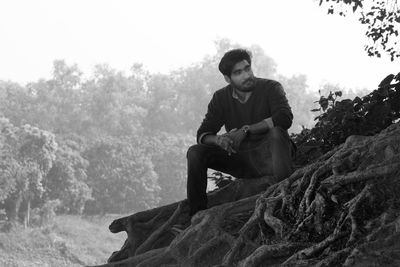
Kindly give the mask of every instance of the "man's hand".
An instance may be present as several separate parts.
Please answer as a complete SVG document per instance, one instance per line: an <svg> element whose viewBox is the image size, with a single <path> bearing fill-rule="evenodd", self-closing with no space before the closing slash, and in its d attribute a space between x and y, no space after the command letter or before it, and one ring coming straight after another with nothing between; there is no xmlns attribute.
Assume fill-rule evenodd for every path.
<svg viewBox="0 0 400 267"><path fill-rule="evenodd" d="M225 134L221 135L217 135L216 138L216 145L217 145L229 153L227 154L230 155L233 153L236 153L232 146L234 142L233 141L228 135L229 134Z"/></svg>
<svg viewBox="0 0 400 267"><path fill-rule="evenodd" d="M235 129L237 128L233 129L226 135L233 141L233 142L232 146L234 150L238 150L241 143L245 138L247 135L246 131L243 130L243 128L239 129Z"/></svg>

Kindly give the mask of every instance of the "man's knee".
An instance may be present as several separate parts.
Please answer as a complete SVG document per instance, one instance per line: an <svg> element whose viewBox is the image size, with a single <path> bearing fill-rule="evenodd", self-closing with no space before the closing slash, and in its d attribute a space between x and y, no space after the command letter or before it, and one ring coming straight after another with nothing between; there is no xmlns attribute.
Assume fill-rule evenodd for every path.
<svg viewBox="0 0 400 267"><path fill-rule="evenodd" d="M187 154L186 156L188 161L199 160L197 159L201 158L204 152L202 145L196 144L191 146L190 146L187 152Z"/></svg>

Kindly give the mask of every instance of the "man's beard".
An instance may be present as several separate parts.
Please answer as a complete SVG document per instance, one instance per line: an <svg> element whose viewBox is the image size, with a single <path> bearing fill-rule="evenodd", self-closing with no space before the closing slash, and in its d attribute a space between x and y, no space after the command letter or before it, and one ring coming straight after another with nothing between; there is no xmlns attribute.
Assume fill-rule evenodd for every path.
<svg viewBox="0 0 400 267"><path fill-rule="evenodd" d="M246 81L239 85L235 84L234 85L239 91L246 92L250 92L254 90L255 84L255 78L253 77L249 78Z"/></svg>

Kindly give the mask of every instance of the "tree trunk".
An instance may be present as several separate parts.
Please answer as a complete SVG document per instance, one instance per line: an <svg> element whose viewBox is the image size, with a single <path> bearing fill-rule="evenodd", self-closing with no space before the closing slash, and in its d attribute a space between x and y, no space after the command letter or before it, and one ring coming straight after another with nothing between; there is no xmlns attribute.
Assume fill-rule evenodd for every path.
<svg viewBox="0 0 400 267"><path fill-rule="evenodd" d="M29 198L27 201L27 208L24 221L25 228L29 227L30 225L30 211L31 201Z"/></svg>
<svg viewBox="0 0 400 267"><path fill-rule="evenodd" d="M209 194L210 204L209 209L199 212L189 220L187 213L188 209L186 201L181 202L135 214L114 221L110 226L111 232L127 231L128 238L120 251L114 253L109 259L109 263L101 266L229 266L400 266L400 180L400 124L396 123L374 137L350 136L345 143L324 155L313 163L298 170L282 182L270 186L267 178L260 187L244 192L247 188L240 180L217 191ZM187 228L182 232L174 231L173 225L177 223L186 224Z"/></svg>

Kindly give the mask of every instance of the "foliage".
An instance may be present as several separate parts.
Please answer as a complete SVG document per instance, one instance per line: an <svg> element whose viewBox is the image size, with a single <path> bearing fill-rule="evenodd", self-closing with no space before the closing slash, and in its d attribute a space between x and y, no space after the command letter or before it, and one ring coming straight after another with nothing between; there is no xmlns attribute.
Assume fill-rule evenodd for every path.
<svg viewBox="0 0 400 267"><path fill-rule="evenodd" d="M0 202L0 209L8 205L8 212L14 209L14 217L24 217L29 203L35 211L44 207L47 202L59 201L56 211L60 213L75 213L130 212L177 201L185 197L186 185L186 152L188 147L195 142L195 133L203 117L210 99L214 91L227 85L217 68L218 61L227 50L242 46L222 38L215 43L216 52L187 67L176 70L168 74L150 73L140 64L134 64L128 73L118 71L105 64L97 65L92 76L84 79L81 71L76 64L69 65L63 60L54 60L52 77L46 80L42 79L23 86L10 82L0 82L0 113L5 117L0 119L0 149L2 157L0 161ZM277 74L277 63L256 45L247 48L253 53L253 68L256 76L277 79L283 85L295 116L292 131L300 131L300 125L310 126L311 112L306 108L312 105L313 94L308 92L306 75L287 77ZM54 147L41 145L52 140ZM24 153L18 153L25 143Z"/></svg>
<svg viewBox="0 0 400 267"><path fill-rule="evenodd" d="M8 218L15 220L22 214L21 205L23 201L28 203L27 211L29 214L29 207L30 203L35 197L40 198L44 192L43 183L43 179L51 169L57 147L54 135L48 132L29 125L25 125L21 127L16 127L4 120L1 131L2 141L1 149L2 151L1 174L0 181L8 181L2 186L1 195Z"/></svg>
<svg viewBox="0 0 400 267"><path fill-rule="evenodd" d="M374 56L381 57L381 52L389 55L392 61L396 58L400 57L400 44L398 40L400 20L400 9L397 0L375 0L371 1L355 0L320 0L320 6L324 1L331 5L328 9L328 14L334 14L335 12L342 16L346 16L349 8L354 12L359 11L358 15L360 23L366 25L367 29L365 35L369 38L369 43L364 47L369 56Z"/></svg>
<svg viewBox="0 0 400 267"><path fill-rule="evenodd" d="M97 141L85 151L84 156L89 162L89 167L87 168L88 184L92 189L93 195L95 202L87 205L87 212L92 213L104 212L115 213L125 213L134 210L141 210L153 207L159 202L158 194L160 190L157 180L159 176L155 172L151 159L138 140L127 138L121 139L111 138L108 138Z"/></svg>
<svg viewBox="0 0 400 267"><path fill-rule="evenodd" d="M30 225L32 226L36 226L40 227L46 225L47 225L54 221L56 217L56 210L60 207L61 203L58 199L54 200L49 200L44 203L41 207L37 207L32 210L31 220Z"/></svg>
<svg viewBox="0 0 400 267"><path fill-rule="evenodd" d="M311 111L320 113L315 119L317 122L312 129L305 128L298 134L292 136L299 148L297 163L303 165L311 161L330 150L336 146L343 143L349 135L373 135L395 122L400 118L400 75L395 76L391 74L380 83L379 88L361 98L356 96L353 100L345 99L338 102L337 98L342 96L342 91L330 92L327 97L323 96L317 101L319 107Z"/></svg>
<svg viewBox="0 0 400 267"><path fill-rule="evenodd" d="M58 147L53 165L49 172L46 176L44 180L45 194L44 201L57 200L61 203L56 207L60 212L67 213L74 213L81 214L83 211L85 203L92 198L91 193L91 189L87 184L87 179L86 170L90 163L82 157L83 149L76 141L67 138L58 139Z"/></svg>
<svg viewBox="0 0 400 267"><path fill-rule="evenodd" d="M160 187L159 198L160 196L160 204L169 204L180 200L186 198L186 153L187 147L189 147L193 140L193 137L189 135L181 133L172 135L164 132L153 133L151 140L151 160L154 165L154 170L158 175L158 183Z"/></svg>
<svg viewBox="0 0 400 267"><path fill-rule="evenodd" d="M232 176L228 175L227 175L219 171L214 171L208 177L209 180L214 183L217 189L223 188L225 186L233 181L234 179Z"/></svg>

